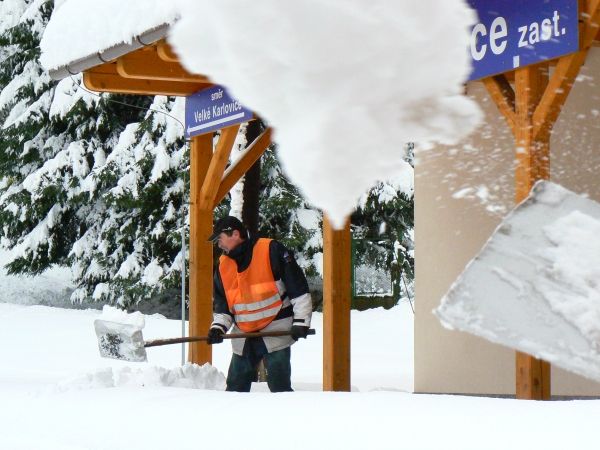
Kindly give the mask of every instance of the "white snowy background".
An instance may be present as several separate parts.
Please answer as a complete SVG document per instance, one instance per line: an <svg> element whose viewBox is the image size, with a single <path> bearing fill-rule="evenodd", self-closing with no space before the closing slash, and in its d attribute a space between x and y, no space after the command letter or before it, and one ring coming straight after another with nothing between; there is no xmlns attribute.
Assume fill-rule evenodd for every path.
<svg viewBox="0 0 600 450"><path fill-rule="evenodd" d="M264 383L255 383L250 394L223 392L224 378L231 354L228 342L213 347L214 367L180 366L181 346L175 345L148 349L149 363L132 363L100 358L92 322L102 314L99 310L76 310L36 305L32 296L35 285L57 301L71 288L68 274L53 270L40 278L0 276L0 450L177 450L258 448L266 450L297 449L407 449L462 450L543 448L548 449L598 449L597 418L600 413L600 401L590 400L539 402L464 396L413 394L413 314L406 301L390 310L352 311L352 392L322 392L322 315L315 312L313 322L318 334L292 347L293 393L271 394ZM145 339L178 336L181 323L154 315L145 317Z"/></svg>
<svg viewBox="0 0 600 450"><path fill-rule="evenodd" d="M0 374L0 449L45 449L50 450L248 448L273 449L497 449L520 448L573 449L598 448L596 418L600 410L599 401L531 402L490 398L413 394L412 312L406 302L389 311L378 309L352 313L352 393L321 393L322 363L322 317L316 313L312 323L318 334L293 347L293 393L271 395L258 383L250 394L224 393L222 387L230 353L227 343L214 347L214 367L179 367L179 346L149 349L150 363L133 365L99 358L92 324L99 310L72 310L33 305L29 288L49 285L60 292L71 287L61 274L51 280L1 278L14 287L0 298ZM402 0L367 4L359 0L281 2L272 0L257 5L229 0L217 2L181 0L175 4L186 14L171 37L188 68L214 76L275 125L283 159L292 178L315 204L328 211L337 225L354 206L359 196L378 178L401 170L398 149L407 141L453 142L472 130L481 116L476 105L459 94L469 69L466 51L468 28L475 16L459 0ZM140 2L69 0L58 9L53 31L49 25L42 46L47 69L130 39L139 30L174 20L173 9L164 2ZM146 339L178 335L180 323L151 315L146 318ZM126 10L125 21L116 20L114 12ZM278 21L271 21L266 13L277 14ZM198 37L199 29L212 31ZM226 59L209 58L217 53Z"/></svg>

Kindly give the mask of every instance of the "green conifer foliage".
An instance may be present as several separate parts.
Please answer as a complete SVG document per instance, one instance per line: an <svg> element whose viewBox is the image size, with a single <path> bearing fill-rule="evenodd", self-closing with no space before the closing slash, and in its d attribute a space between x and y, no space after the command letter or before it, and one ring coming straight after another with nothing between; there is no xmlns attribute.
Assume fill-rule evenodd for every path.
<svg viewBox="0 0 600 450"><path fill-rule="evenodd" d="M0 244L11 251L11 258L3 263L11 273L39 274L53 265L71 266L77 286L72 301L94 300L128 306L154 295L172 291L176 303L181 275L181 229L187 233L189 156L183 138L183 126L168 115L182 117L183 99L156 97L92 94L81 88L79 76L53 82L39 64L39 41L52 12L53 2L38 0L5 0L0 3ZM277 238L292 250L309 275L319 275L322 271L322 215L303 200L297 189L288 182L277 160L274 149L269 149L262 158L259 210L259 235ZM382 183L365 196L353 218L354 235L384 237L392 241L402 257L386 261L366 250L361 258L371 264L399 264L412 269L412 195L394 184ZM218 206L215 216L220 218L231 207L228 198Z"/></svg>

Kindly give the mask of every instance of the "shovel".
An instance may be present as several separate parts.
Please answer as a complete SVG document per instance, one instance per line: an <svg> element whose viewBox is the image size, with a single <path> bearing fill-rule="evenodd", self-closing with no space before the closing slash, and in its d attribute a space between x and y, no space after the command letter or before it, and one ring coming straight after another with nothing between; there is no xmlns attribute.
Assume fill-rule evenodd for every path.
<svg viewBox="0 0 600 450"><path fill-rule="evenodd" d="M147 361L146 348L151 347L189 342L207 341L209 336L195 336L144 341L141 328L134 325L97 319L93 322L97 336L100 354L103 357L124 360L134 362L143 362ZM269 332L233 333L223 335L223 339L236 339L258 337L267 337L288 336L292 335L290 331L273 331ZM310 328L307 335L315 335L315 330Z"/></svg>

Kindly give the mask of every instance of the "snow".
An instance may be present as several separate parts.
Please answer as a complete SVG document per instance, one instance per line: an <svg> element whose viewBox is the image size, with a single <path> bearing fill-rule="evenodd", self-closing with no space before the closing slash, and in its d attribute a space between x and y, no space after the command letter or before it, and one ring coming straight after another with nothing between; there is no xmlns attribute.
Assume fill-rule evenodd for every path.
<svg viewBox="0 0 600 450"><path fill-rule="evenodd" d="M0 23L0 34L9 29L18 24L21 17L26 8L26 4L20 0L3 0L0 4L0 15L3 19Z"/></svg>
<svg viewBox="0 0 600 450"><path fill-rule="evenodd" d="M207 364L202 366L188 363L183 366L169 369L158 367L135 368L125 367L118 369L106 368L67 379L58 383L56 389L61 392L66 392L72 390L97 389L119 387L177 387L190 389L225 390L225 376L213 366Z"/></svg>
<svg viewBox="0 0 600 450"><path fill-rule="evenodd" d="M48 251L52 251L53 242L49 238L51 229L58 223L63 210L59 204L55 204L49 211L45 218L39 222L33 230L20 242L12 249L11 254L12 259L3 261L5 265L10 261L22 257L27 257L38 248L41 243L47 243L49 246Z"/></svg>
<svg viewBox="0 0 600 450"><path fill-rule="evenodd" d="M322 348L322 315L315 312L313 324L318 333L292 347L293 393L269 394L264 383L255 383L250 394L222 392L224 375L231 353L229 344L213 346L214 366L179 366L180 349L178 345L148 349L149 362L136 364L99 358L92 323L100 315L100 311L67 309L0 303L0 395L2 399L0 448L14 450L147 450L215 448L226 450L240 448L239 436L254 436L259 418L269 418L268 435L260 440L260 449L287 449L326 448L350 450L383 449L504 450L508 448L597 449L596 418L600 412L600 401L530 402L505 399L438 395L412 394L412 312L406 302L386 312L382 308L352 313L352 393L321 392ZM175 336L180 332L180 322L146 315L145 339ZM244 419L247 410L255 419Z"/></svg>
<svg viewBox="0 0 600 450"><path fill-rule="evenodd" d="M157 259L153 259L144 269L141 281L145 283L151 285L157 284L164 273L163 269Z"/></svg>
<svg viewBox="0 0 600 450"><path fill-rule="evenodd" d="M101 320L109 321L132 325L137 328L140 329L144 328L145 322L144 315L138 312L128 313L118 308L113 307L108 305L105 305L102 310L102 313L100 317Z"/></svg>
<svg viewBox="0 0 600 450"><path fill-rule="evenodd" d="M600 221L580 211L575 210L543 228L543 232L552 244L541 251L542 256L549 260L548 274L551 278L570 288L572 295L566 296L560 292L553 292L550 286L545 287L545 294L549 302L551 309L562 315L566 320L570 320L594 346L595 350L600 351L600 293L598 286L600 279Z"/></svg>
<svg viewBox="0 0 600 450"><path fill-rule="evenodd" d="M362 194L377 182L392 177L404 169L403 153L406 142L429 144L433 142L452 143L471 132L482 116L474 102L461 95L462 85L470 70L467 49L470 26L476 15L460 0L392 1L366 3L362 0L298 1L291 3L272 0L255 3L236 0L211 1L179 0L180 20L175 23L169 39L186 67L193 72L206 74L228 87L234 97L254 110L274 127L279 157L289 177L311 203L327 212L336 227L341 227Z"/></svg>
<svg viewBox="0 0 600 450"><path fill-rule="evenodd" d="M563 368L600 382L600 296L597 291L600 272L600 247L597 237L600 233L600 204L583 196L571 192L558 185L548 182L538 182L528 198L514 209L502 222L480 252L468 265L447 293L436 313L444 325L471 333L538 357Z"/></svg>
<svg viewBox="0 0 600 450"><path fill-rule="evenodd" d="M57 267L51 269L40 275L34 277L23 275L7 275L6 270L0 266L0 303L4 302L11 303L19 303L25 305L35 304L54 305L63 305L68 304L69 297L74 288L74 285L71 280L71 270L67 268ZM0 261L5 263L12 258L10 253L5 250L0 250Z"/></svg>
<svg viewBox="0 0 600 450"><path fill-rule="evenodd" d="M172 2L160 0L127 1L117 0L72 0L62 2L59 8L54 10L51 19L46 28L40 46L42 53L40 59L41 64L48 70L57 68L79 59L109 48L118 44L132 42L134 37L160 25L173 23L176 19L177 12Z"/></svg>

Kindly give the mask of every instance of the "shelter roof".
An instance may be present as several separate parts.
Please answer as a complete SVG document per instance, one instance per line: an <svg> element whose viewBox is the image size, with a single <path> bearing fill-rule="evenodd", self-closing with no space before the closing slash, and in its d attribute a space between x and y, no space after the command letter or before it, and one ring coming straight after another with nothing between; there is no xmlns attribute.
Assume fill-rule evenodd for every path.
<svg viewBox="0 0 600 450"><path fill-rule="evenodd" d="M100 2L93 0L69 0L57 5L45 30L40 46L42 51L41 63L49 71L52 78L60 79L115 59L142 47L153 44L166 36L170 26L178 19L174 2L167 2L160 0L104 0Z"/></svg>

